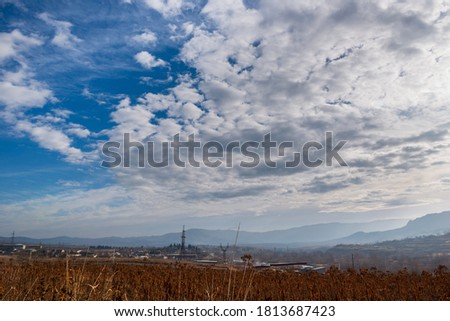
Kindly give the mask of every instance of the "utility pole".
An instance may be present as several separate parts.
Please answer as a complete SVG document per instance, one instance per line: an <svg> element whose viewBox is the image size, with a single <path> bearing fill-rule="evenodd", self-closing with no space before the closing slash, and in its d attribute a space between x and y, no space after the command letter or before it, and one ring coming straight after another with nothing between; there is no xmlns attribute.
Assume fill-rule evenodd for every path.
<svg viewBox="0 0 450 321"><path fill-rule="evenodd" d="M15 243L15 233L13 230L11 238L11 244L14 245Z"/></svg>

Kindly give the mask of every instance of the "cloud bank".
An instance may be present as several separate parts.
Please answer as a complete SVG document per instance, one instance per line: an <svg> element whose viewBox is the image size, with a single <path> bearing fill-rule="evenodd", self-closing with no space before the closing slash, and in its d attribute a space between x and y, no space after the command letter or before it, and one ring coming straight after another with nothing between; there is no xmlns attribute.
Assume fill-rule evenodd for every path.
<svg viewBox="0 0 450 321"><path fill-rule="evenodd" d="M120 141L124 133L130 133L133 140L163 142L178 134L184 139L193 133L204 142L259 141L269 131L277 141L295 141L300 145L309 140L324 142L325 131L332 131L338 140L348 140L342 154L349 167L289 168L260 166L254 169L234 168L118 168L107 170L115 184L97 190L106 189L110 195L107 201L90 204L85 212L121 220L135 217L138 222L149 219L234 215L249 211L257 215L310 208L329 213L370 212L390 209L450 205L447 200L449 172L450 138L448 131L449 119L450 18L448 5L439 1L418 1L411 3L392 1L248 1L210 1L203 3L146 0L127 2L127 10L156 15L158 23L151 24L145 19L136 21L137 26L121 33L125 49L108 58L117 61L114 71L127 69L143 74L130 74L126 81L139 83L139 89L119 87L98 105L108 117L99 130L61 117L61 122L50 121L56 112L42 111L41 118L26 112L62 99L44 81L36 80L27 59L22 53L42 46L45 41L66 49L77 48L76 61L94 61L86 40L71 33L77 26L76 20L43 13L38 17L56 30L49 40L17 30L1 33L0 62L15 59L21 66L14 72L4 72L0 82L3 119L19 132L26 134L43 148L59 152L69 162L100 161L99 152L103 142L110 140ZM34 202L51 213L64 213L63 218L76 220L82 207L56 206L44 198ZM105 29L115 40L102 46L119 48L114 29ZM14 211L23 212L30 204L14 204ZM104 55L107 51L99 44L91 45ZM104 77L105 69L100 69L98 77ZM106 75L116 80L124 76ZM141 87L143 78L148 87ZM77 189L77 196L85 193ZM281 155L276 161L286 160Z"/></svg>

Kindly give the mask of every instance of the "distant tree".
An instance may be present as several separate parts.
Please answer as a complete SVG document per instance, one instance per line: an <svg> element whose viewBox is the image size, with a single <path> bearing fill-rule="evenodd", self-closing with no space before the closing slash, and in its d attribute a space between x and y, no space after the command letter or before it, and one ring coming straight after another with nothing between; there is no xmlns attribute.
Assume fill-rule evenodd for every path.
<svg viewBox="0 0 450 321"><path fill-rule="evenodd" d="M253 263L253 259L252 255L248 254L244 254L241 258L241 260L245 262L246 266L251 266Z"/></svg>

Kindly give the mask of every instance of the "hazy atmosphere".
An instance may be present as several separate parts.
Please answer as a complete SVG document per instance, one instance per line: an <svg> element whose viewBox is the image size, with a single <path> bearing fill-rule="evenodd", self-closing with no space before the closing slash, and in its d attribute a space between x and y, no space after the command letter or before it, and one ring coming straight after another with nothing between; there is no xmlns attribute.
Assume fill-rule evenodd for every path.
<svg viewBox="0 0 450 321"><path fill-rule="evenodd" d="M328 222L351 223L392 219L392 229L402 226L406 221L427 214L450 210L450 106L450 5L444 1L185 1L181 0L41 1L0 0L0 236L20 235L32 237L77 236L84 237L156 235L171 232L181 232L181 228L236 229L239 223L244 231L266 231ZM171 161L166 167L140 166L136 146L129 155L111 147L123 159L130 155L130 166L104 167L101 162L113 160L102 152L105 142L122 143L127 132L133 142L171 143L177 134L184 143L192 133L199 143L258 142L250 157L225 150L223 160L229 156L234 166L178 166ZM342 166L335 156L330 167L325 162L325 148L309 149L310 160L324 160L319 166L286 166L307 142L328 143L326 132L333 133L332 148L343 142L338 152L347 166ZM273 154L274 167L267 163L262 143L267 133L276 144L292 141L294 145ZM255 160L257 155L262 161L252 168L242 167L240 162ZM155 160L161 159L161 148L155 147ZM194 153L201 159L199 148Z"/></svg>

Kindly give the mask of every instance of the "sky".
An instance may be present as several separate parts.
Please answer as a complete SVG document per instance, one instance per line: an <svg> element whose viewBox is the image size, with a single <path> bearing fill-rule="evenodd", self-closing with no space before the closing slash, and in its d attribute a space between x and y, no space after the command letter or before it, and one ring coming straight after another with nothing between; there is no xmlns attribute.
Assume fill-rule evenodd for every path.
<svg viewBox="0 0 450 321"><path fill-rule="evenodd" d="M365 222L384 219L412 219L426 214L450 209L450 106L450 4L446 1L257 1L191 0L42 1L0 0L0 235L8 237L12 233L34 237L69 236L141 236L177 231L184 225L189 228L235 229L240 222L242 230L262 231L327 222ZM130 152L131 166L104 167L101 162L112 160L101 151L106 142L122 142L126 132L134 142L171 142L177 133L183 142L193 133L200 143L262 142L268 132L277 144L288 141L295 145L274 157L276 168L262 162L252 169L239 166L240 161L250 159L238 153L230 153L234 166L175 166L172 161L167 167L138 166L136 147ZM333 147L340 141L346 142L338 152L348 166L341 166L335 159L330 166L282 166L308 141L326 144L326 132L333 132ZM317 149L309 154L313 160L325 156ZM251 151L262 157L264 153L259 145Z"/></svg>

